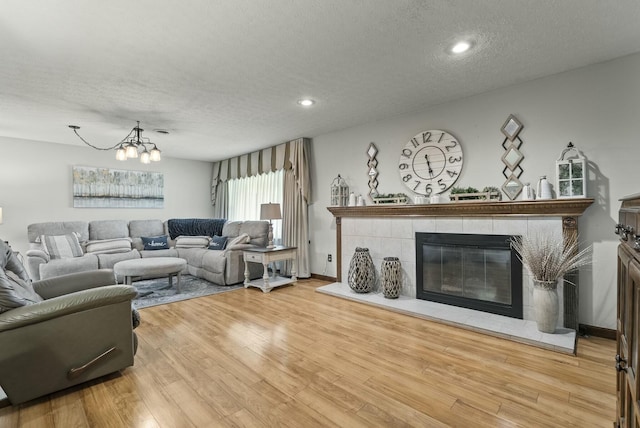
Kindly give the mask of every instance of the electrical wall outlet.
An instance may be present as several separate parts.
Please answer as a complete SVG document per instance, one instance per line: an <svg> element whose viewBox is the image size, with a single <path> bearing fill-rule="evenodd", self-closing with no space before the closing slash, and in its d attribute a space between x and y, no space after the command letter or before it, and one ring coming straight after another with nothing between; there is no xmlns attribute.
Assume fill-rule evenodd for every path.
<svg viewBox="0 0 640 428"><path fill-rule="evenodd" d="M332 255L330 254L328 254L327 260L328 262L332 262Z"/></svg>

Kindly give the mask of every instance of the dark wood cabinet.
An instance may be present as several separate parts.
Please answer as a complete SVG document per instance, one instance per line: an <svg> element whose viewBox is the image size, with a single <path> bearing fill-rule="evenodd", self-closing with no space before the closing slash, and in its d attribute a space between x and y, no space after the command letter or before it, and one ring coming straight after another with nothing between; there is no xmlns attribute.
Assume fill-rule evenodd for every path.
<svg viewBox="0 0 640 428"><path fill-rule="evenodd" d="M636 236L637 228L640 223L640 193L623 199L619 215L619 222L616 226L615 231L620 237L620 243L618 247L617 286L617 353L616 357L617 381L617 412L615 426L640 428L640 383L638 377L639 362L640 330L640 235Z"/></svg>

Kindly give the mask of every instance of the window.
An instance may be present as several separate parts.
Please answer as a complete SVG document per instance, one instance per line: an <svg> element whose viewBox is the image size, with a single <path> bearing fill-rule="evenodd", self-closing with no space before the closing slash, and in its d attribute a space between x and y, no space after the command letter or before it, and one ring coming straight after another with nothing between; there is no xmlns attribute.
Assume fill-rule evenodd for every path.
<svg viewBox="0 0 640 428"><path fill-rule="evenodd" d="M227 182L228 198L228 220L233 221L260 220L260 206L264 203L279 203L282 208L283 196L283 190L284 170L282 170L244 178L230 180ZM282 233L282 220L272 220L273 225L274 243L278 244L281 243Z"/></svg>

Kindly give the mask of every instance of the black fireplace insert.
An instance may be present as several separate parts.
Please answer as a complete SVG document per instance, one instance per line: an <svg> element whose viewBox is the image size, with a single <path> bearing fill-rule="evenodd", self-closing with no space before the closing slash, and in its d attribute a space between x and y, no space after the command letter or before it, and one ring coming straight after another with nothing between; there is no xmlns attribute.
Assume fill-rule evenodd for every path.
<svg viewBox="0 0 640 428"><path fill-rule="evenodd" d="M522 264L510 244L511 236L505 235L461 234L441 233L416 233L416 298L522 319L523 315L522 296Z"/></svg>

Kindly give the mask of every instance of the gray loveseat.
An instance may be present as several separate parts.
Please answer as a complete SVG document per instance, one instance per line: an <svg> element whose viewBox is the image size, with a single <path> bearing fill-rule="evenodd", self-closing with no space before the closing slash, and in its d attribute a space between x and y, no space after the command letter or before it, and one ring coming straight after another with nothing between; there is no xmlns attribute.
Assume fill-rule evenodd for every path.
<svg viewBox="0 0 640 428"><path fill-rule="evenodd" d="M30 248L26 254L27 268L32 279L39 280L70 273L101 269L112 269L116 262L143 257L179 257L186 260L187 264L184 272L207 280L219 285L229 285L244 282L244 269L243 250L252 247L266 247L268 239L268 221L224 222L220 234L230 240L246 234L246 243L232 245L222 250L217 250L195 245L180 245L180 240L190 232L183 229L181 237L171 236L169 224L176 219L164 221L163 220L104 220L36 223L28 225L28 237ZM48 237L60 237L74 233L82 246L82 250L61 258L52 258L42 240ZM145 250L142 237L167 236L167 249ZM251 279L262 277L263 267L252 262L249 266Z"/></svg>

